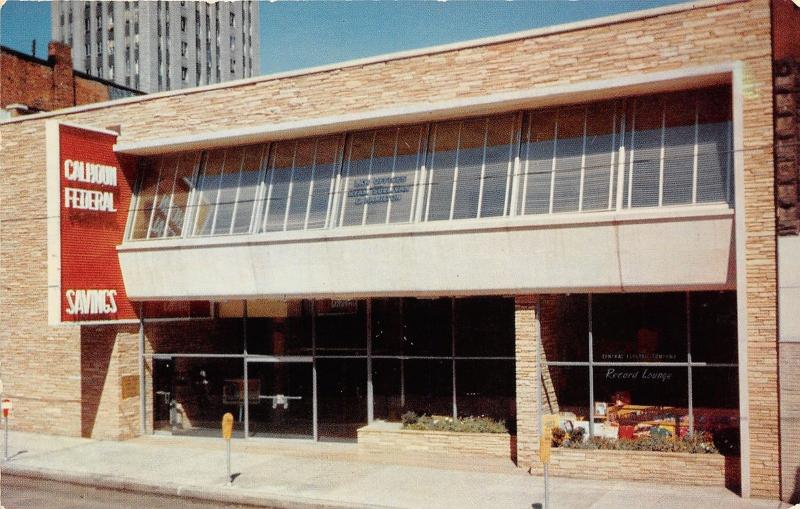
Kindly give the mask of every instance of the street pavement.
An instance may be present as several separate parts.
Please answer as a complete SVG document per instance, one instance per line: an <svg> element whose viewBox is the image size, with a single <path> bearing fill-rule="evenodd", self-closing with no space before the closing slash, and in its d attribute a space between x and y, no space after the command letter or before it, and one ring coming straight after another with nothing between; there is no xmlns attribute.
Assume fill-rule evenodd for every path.
<svg viewBox="0 0 800 509"><path fill-rule="evenodd" d="M225 445L222 439L149 436L123 442L107 441L12 432L9 449L10 459L1 466L4 474L159 495L175 495L212 502L282 508L499 508L531 509L544 501L543 478L528 475L508 461L467 458L433 458L362 455L354 444L315 443L310 441L260 440L233 440L232 471L237 475L232 485L228 486L224 460ZM619 481L591 481L555 478L551 480L550 508L599 509L629 507L643 508L776 509L789 507L776 501L744 500L724 488L683 486Z"/></svg>
<svg viewBox="0 0 800 509"><path fill-rule="evenodd" d="M199 501L169 496L159 496L142 493L119 491L44 480L4 475L2 479L2 503L6 509L126 509L130 508L149 509L249 509L245 506Z"/></svg>

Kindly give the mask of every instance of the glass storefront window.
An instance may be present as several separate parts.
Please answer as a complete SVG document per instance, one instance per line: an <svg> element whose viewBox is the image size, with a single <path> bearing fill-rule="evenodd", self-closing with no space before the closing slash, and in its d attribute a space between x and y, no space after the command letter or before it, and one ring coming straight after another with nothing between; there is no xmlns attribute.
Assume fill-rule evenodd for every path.
<svg viewBox="0 0 800 509"><path fill-rule="evenodd" d="M657 293L543 296L541 300L542 340L545 352L542 376L542 399L547 411L560 414L564 428L581 426L588 434L609 439L631 439L656 436L674 438L697 432L712 440L722 454L738 454L738 394L736 292L667 292ZM582 353L593 342L593 355L587 359ZM579 324L579 315L584 315L585 330Z"/></svg>
<svg viewBox="0 0 800 509"><path fill-rule="evenodd" d="M691 300L691 350L693 362L724 363L736 363L738 358L737 337L736 292L699 292L690 294Z"/></svg>
<svg viewBox="0 0 800 509"><path fill-rule="evenodd" d="M560 213L567 213L708 203L732 203L731 87L715 87L515 112L282 141L261 145L222 148L182 155L171 154L145 159L141 166L135 216L128 238L132 240L167 237L263 233L340 227ZM184 233L181 223L186 207L194 211L192 226Z"/></svg>
<svg viewBox="0 0 800 509"><path fill-rule="evenodd" d="M153 365L154 395L153 399L154 429L168 431L178 435L207 436L218 437L221 431L221 416L226 412L231 412L234 416L234 436L243 437L243 367L241 359L229 359L175 357L166 359L154 359Z"/></svg>
<svg viewBox="0 0 800 509"><path fill-rule="evenodd" d="M595 435L616 439L643 437L658 434L671 437L678 436L685 436L689 429L688 412L688 383L687 368L683 367L638 366L634 367L620 366L594 367ZM598 404L606 409L602 412L598 412Z"/></svg>
<svg viewBox="0 0 800 509"><path fill-rule="evenodd" d="M515 387L516 385L514 360L456 360L456 395L457 409L459 417L478 416L487 416L497 420L503 421L510 430L514 430L516 422L512 416L516 415Z"/></svg>
<svg viewBox="0 0 800 509"><path fill-rule="evenodd" d="M548 317L541 322L544 357L543 361L550 362L562 361L581 362L587 362L589 358L589 347L587 339L589 331L588 316L588 295L572 294L570 295L546 295L541 297L541 307L542 315Z"/></svg>
<svg viewBox="0 0 800 509"><path fill-rule="evenodd" d="M317 356L365 356L367 350L366 301L342 300L316 301L316 347L315 351Z"/></svg>
<svg viewBox="0 0 800 509"><path fill-rule="evenodd" d="M594 344L594 362L687 362L687 352L686 295L682 293L660 293L656 294L636 294L592 295L592 328Z"/></svg>
<svg viewBox="0 0 800 509"><path fill-rule="evenodd" d="M455 329L455 346L456 356L463 357L513 357L515 353L514 302L513 298L481 297L455 299L454 325Z"/></svg>

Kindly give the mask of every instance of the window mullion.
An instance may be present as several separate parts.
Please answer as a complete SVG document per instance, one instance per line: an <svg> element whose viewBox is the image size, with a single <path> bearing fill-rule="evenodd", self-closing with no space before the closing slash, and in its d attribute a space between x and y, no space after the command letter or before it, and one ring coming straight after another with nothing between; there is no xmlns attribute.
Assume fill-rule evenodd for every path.
<svg viewBox="0 0 800 509"><path fill-rule="evenodd" d="M434 163L436 152L436 137L438 129L438 124L433 124L433 138L431 142L432 143L430 167L428 170L428 179L426 192L424 221L428 221L432 191L432 185L434 173Z"/></svg>
<svg viewBox="0 0 800 509"><path fill-rule="evenodd" d="M258 219L263 210L264 200L264 195L266 191L266 186L265 182L268 163L269 151L270 145L261 145L259 159L259 172L257 188L254 198L254 203L248 230L251 234L258 232Z"/></svg>
<svg viewBox="0 0 800 509"><path fill-rule="evenodd" d="M319 137L315 141L313 156L312 161L311 174L311 178L309 186L307 203L304 222L303 226L303 230L307 230L313 195L314 190L315 176L316 171L317 157L319 142Z"/></svg>
<svg viewBox="0 0 800 509"><path fill-rule="evenodd" d="M236 213L237 213L240 196L244 167L244 163L246 159L246 149L242 148L242 158L240 164L239 173L233 209L232 211L231 222L229 229L229 234L233 234L236 221Z"/></svg>
<svg viewBox="0 0 800 509"><path fill-rule="evenodd" d="M343 195L341 173L344 162L344 153L346 145L346 135L342 134L337 141L336 150L333 161L331 164L331 180L329 190L328 201L326 209L325 228L327 229L336 226L336 219L335 215L338 208L338 203L339 197Z"/></svg>
<svg viewBox="0 0 800 509"><path fill-rule="evenodd" d="M508 163L506 181L506 190L504 202L503 216L513 216L517 215L517 207L519 182L520 154L520 138L521 134L523 113L520 111L515 116L513 127L509 143Z"/></svg>
<svg viewBox="0 0 800 509"><path fill-rule="evenodd" d="M194 233L189 227L193 222L194 218L193 208L194 210L194 202L197 196L197 189L198 181L200 176L199 173L203 159L203 151L195 153L192 175L190 183L190 187L187 198L186 205L186 209L181 227L181 231L180 238L186 238Z"/></svg>
<svg viewBox="0 0 800 509"><path fill-rule="evenodd" d="M612 137L610 147L610 161L609 188L607 209L610 210L613 206L614 187L615 167L615 158L617 151L615 148L616 141L617 119L617 101L614 101L614 111L612 119Z"/></svg>
<svg viewBox="0 0 800 509"><path fill-rule="evenodd" d="M153 199L153 203L150 214L147 231L144 238L149 239L152 228L153 220L157 210L159 194L158 193L161 180L161 173L165 162L166 156L161 156L158 167L158 176L155 183Z"/></svg>
<svg viewBox="0 0 800 509"><path fill-rule="evenodd" d="M228 150L226 149L224 153L218 177L219 179L217 187L217 193L214 206L214 210L212 223L210 231L210 235L214 236L216 227L216 223L218 215L220 196L221 195L222 181L224 176L225 166Z"/></svg>
<svg viewBox="0 0 800 509"><path fill-rule="evenodd" d="M285 207L284 216L283 226L282 230L287 231L288 224L288 220L291 204L292 195L293 191L294 177L295 172L297 151L299 145L299 141L295 141L292 162L292 166L290 172L290 176Z"/></svg>
<svg viewBox="0 0 800 509"><path fill-rule="evenodd" d="M486 157L488 138L488 126L489 118L487 117L485 121L484 132L481 169L479 185L479 190L476 217L479 218L481 217L481 210L483 198L484 184L485 175Z"/></svg>
<svg viewBox="0 0 800 509"><path fill-rule="evenodd" d="M427 159L429 154L433 154L432 150L429 150L432 139L432 124L429 123L425 124L424 136L421 130L418 144L417 165L417 171L415 171L414 184L414 188L412 191L412 221L417 223L422 221L426 218L422 215L425 209L425 203L428 192L426 184L430 168L429 168Z"/></svg>
<svg viewBox="0 0 800 509"><path fill-rule="evenodd" d="M627 202L628 208L632 208L632 187L635 153L635 148L634 144L635 140L636 111L637 103L635 97L633 101L632 112L631 141L630 154L630 159L628 175L627 190Z"/></svg>
<svg viewBox="0 0 800 509"><path fill-rule="evenodd" d="M667 104L666 99L662 99L662 114L661 133L660 154L659 179L658 202L659 207L663 205L664 176L665 158L665 146L666 124L666 108Z"/></svg>
<svg viewBox="0 0 800 509"><path fill-rule="evenodd" d="M453 219L457 188L458 181L460 149L461 141L461 135L464 121L459 122L459 127L457 139L455 162L453 172L452 188L450 209L449 216L449 220Z"/></svg>
<svg viewBox="0 0 800 509"><path fill-rule="evenodd" d="M375 154L375 148L377 137L377 129L373 133L372 144L370 158L368 169L366 193L362 213L362 218L361 225L365 225L367 220L369 201L368 199L372 176L372 170L374 162Z"/></svg>
<svg viewBox="0 0 800 509"><path fill-rule="evenodd" d="M692 204L695 204L697 200L698 172L699 148L699 100L696 94L695 99L695 109L694 132L693 163L692 186Z"/></svg>
<svg viewBox="0 0 800 509"><path fill-rule="evenodd" d="M391 198L394 187L394 181L396 166L399 140L400 128L398 127L396 131L395 141L393 154L392 169L390 175L389 190L388 194L389 198L387 202L387 209L386 213L385 224L389 224L391 216L391 208L392 202Z"/></svg>
<svg viewBox="0 0 800 509"><path fill-rule="evenodd" d="M347 202L347 188L349 184L349 181L352 164L353 136L351 135L347 141L348 146L346 148L348 152L347 161L347 171L340 192L341 197L340 198L342 202L341 207L339 221L339 226L343 226Z"/></svg>
<svg viewBox="0 0 800 509"><path fill-rule="evenodd" d="M521 203L520 209L521 211L521 215L525 215L526 209L530 163L531 132L533 121L532 115L528 112L527 119L527 134L525 144L525 164L521 177L523 181Z"/></svg>
<svg viewBox="0 0 800 509"><path fill-rule="evenodd" d="M262 222L262 226L261 230L264 231L267 229L267 222L272 209L271 204L272 192L273 194L275 167L275 162L277 151L277 144L271 144L267 164L267 170L270 176L266 199L264 205L264 216Z"/></svg>
<svg viewBox="0 0 800 509"><path fill-rule="evenodd" d="M584 120L583 133L582 148L581 163L579 187L579 199L578 210L579 212L583 210L583 200L585 176L586 156L587 134L588 110L588 103L584 110Z"/></svg>
<svg viewBox="0 0 800 509"><path fill-rule="evenodd" d="M554 207L554 196L555 178L557 159L557 147L559 126L560 108L556 112L556 118L554 127L553 150L553 155L551 163L551 174L549 194L549 213L552 214Z"/></svg>
<svg viewBox="0 0 800 509"><path fill-rule="evenodd" d="M615 209L619 211L623 209L624 199L625 171L626 156L625 141L626 128L627 110L627 102L623 100L620 109L621 116L619 129L620 133L618 145L616 193L616 200Z"/></svg>
<svg viewBox="0 0 800 509"><path fill-rule="evenodd" d="M206 175L208 160L208 151L201 152L200 162L198 163L197 180L195 185L193 218L192 224L193 223L191 235L195 236L197 233L199 217L199 208L204 196L203 185L206 179Z"/></svg>

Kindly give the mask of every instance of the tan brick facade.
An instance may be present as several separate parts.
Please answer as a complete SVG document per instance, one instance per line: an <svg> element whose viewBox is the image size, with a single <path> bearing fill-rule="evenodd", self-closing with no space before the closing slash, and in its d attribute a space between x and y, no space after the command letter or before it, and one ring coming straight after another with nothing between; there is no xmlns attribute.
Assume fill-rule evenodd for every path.
<svg viewBox="0 0 800 509"><path fill-rule="evenodd" d="M779 493L779 473L775 239L772 128L770 9L768 0L752 0L721 3L690 10L452 50L273 79L265 79L213 89L162 95L49 117L89 126L122 125L121 141L140 141L172 136L370 111L379 109L605 79L742 60L745 75L743 139L744 189L736 192L744 198L747 239L745 251L748 348L748 380L750 411L751 467L752 496L776 498ZM28 430L75 435L128 436L138 413L133 401L118 396L123 377L136 372L134 331L127 328L105 335L74 327L47 328L47 256L44 118L35 118L0 125L2 229L0 233L0 303L5 311L0 334L4 355L2 374L7 393L20 401L11 425ZM522 464L531 464L536 450L534 406L536 298L518 297L516 310L517 344L518 455ZM107 390L115 393L84 401L83 354L109 356Z"/></svg>

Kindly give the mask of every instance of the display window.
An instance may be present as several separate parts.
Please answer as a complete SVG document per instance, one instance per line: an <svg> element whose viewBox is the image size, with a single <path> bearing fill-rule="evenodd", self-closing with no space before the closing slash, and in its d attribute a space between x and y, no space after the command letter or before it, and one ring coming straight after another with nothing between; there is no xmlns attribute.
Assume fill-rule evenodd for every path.
<svg viewBox="0 0 800 509"><path fill-rule="evenodd" d="M581 427L586 434L578 439L634 440L643 438L676 439L699 437L724 454L738 454L738 393L736 292L665 292L661 293L549 296L542 300L542 342L544 349L541 385L544 411L559 414L561 426L568 432Z"/></svg>

